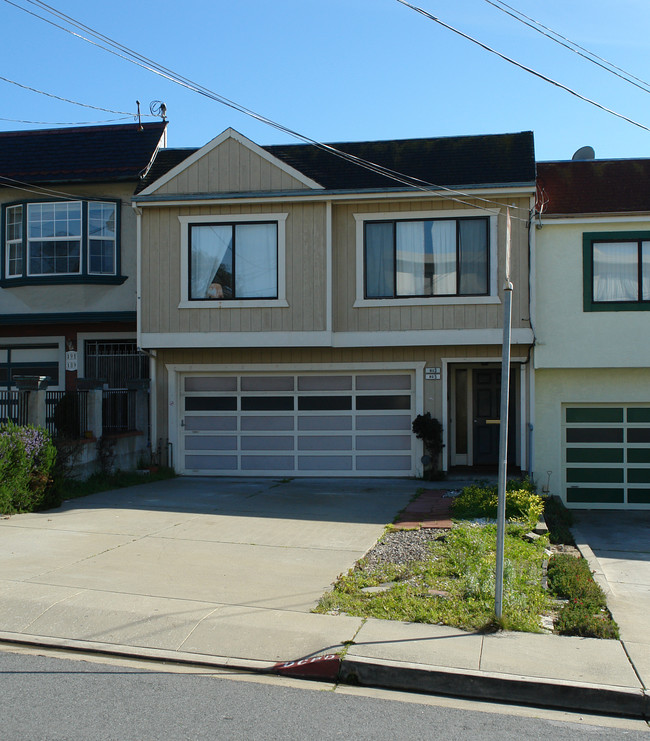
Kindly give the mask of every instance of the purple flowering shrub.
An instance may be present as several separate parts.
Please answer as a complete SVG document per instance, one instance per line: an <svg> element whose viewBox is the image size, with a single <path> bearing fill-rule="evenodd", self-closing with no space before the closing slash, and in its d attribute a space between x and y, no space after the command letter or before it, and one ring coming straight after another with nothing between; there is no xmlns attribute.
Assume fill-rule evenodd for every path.
<svg viewBox="0 0 650 741"><path fill-rule="evenodd" d="M48 503L48 493L52 483L53 472L56 459L56 449L47 431L41 428L30 426L19 426L10 421L0 425L0 513L7 514L30 511L41 508Z"/></svg>

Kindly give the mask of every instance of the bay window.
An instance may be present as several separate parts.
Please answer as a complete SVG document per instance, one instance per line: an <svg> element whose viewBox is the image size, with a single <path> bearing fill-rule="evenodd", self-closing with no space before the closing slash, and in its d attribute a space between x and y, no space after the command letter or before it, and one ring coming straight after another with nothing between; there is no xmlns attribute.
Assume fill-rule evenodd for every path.
<svg viewBox="0 0 650 741"><path fill-rule="evenodd" d="M101 282L107 280L124 280L118 275L119 257L119 211L117 202L89 201L59 201L51 202L13 204L4 208L4 284L9 286L26 282Z"/></svg>

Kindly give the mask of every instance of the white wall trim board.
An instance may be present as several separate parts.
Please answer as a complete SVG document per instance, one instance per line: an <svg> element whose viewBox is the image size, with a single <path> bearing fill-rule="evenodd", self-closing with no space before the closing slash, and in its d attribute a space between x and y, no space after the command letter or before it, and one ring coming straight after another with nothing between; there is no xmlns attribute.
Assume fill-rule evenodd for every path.
<svg viewBox="0 0 650 741"><path fill-rule="evenodd" d="M274 192L250 195L245 193L237 197L227 193L222 197L217 194L194 195L190 198L182 199L172 195L149 201L138 200L141 195L150 195L144 191L134 197L132 202L139 207L157 207L205 205L223 205L303 201L308 200L321 201L325 200L338 201L355 201L369 203L388 199L392 200L453 199L458 198L455 194L443 189L438 191L403 190L380 192L370 192L356 191L348 193L337 193L329 191L322 193L310 190L304 192L290 192L282 194ZM484 196L509 198L515 196L529 196L532 189L528 186L464 189L461 195L467 198ZM460 207L456 213L465 211ZM162 184L161 180L157 182L158 186Z"/></svg>
<svg viewBox="0 0 650 741"><path fill-rule="evenodd" d="M503 334L501 329L481 330L419 330L335 333L326 331L266 332L198 332L176 333L142 333L141 346L145 348L195 348L296 347L307 346L340 348L369 347L374 348L412 346L498 345L502 344ZM521 328L512 331L512 344L530 344L534 341L531 329Z"/></svg>

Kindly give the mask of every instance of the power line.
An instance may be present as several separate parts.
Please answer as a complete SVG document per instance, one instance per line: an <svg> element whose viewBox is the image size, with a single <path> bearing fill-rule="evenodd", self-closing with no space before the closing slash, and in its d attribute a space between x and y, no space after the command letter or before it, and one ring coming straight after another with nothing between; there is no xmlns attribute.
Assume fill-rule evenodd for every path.
<svg viewBox="0 0 650 741"><path fill-rule="evenodd" d="M567 92L581 100L646 131L650 132L650 128L591 99L586 97L569 87L548 77L537 71L509 57L467 34L441 20L432 14L425 10L404 0L395 0L399 3L422 15L428 19L436 23L479 46L485 50L497 56L507 62Z"/></svg>
<svg viewBox="0 0 650 741"><path fill-rule="evenodd" d="M490 5L503 12L549 39L584 58L623 80L646 92L650 93L650 84L639 78L574 42L538 21L500 0L484 0Z"/></svg>
<svg viewBox="0 0 650 741"><path fill-rule="evenodd" d="M123 45L39 0L24 0L44 10L50 14L97 39L94 41L81 34L55 22L10 0L3 1L71 35L168 80L274 128L286 134L354 164L416 189L427 192L441 190L449 194L450 200L477 208L483 207L462 200L462 198L469 198L502 207L501 203L469 194L444 186L437 185L390 169L340 150L333 146L319 142L248 108L187 78ZM514 207L527 212L528 208Z"/></svg>
<svg viewBox="0 0 650 741"><path fill-rule="evenodd" d="M79 102L34 88L2 76L0 76L0 80L19 87L57 100L82 107L104 112L110 113L122 116L137 117L138 114L129 112L115 110L96 106ZM141 114L148 116L151 114Z"/></svg>
<svg viewBox="0 0 650 741"><path fill-rule="evenodd" d="M46 121L38 121L0 117L0 121L26 124L54 126L74 126L91 125L109 123L114 123L119 121L130 120L132 119L132 115L113 119L108 119L92 121L70 122Z"/></svg>

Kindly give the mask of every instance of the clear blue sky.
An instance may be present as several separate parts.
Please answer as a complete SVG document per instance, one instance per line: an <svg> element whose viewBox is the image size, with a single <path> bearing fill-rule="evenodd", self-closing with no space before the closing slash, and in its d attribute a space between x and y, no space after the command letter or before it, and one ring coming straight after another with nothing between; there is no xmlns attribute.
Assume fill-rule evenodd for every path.
<svg viewBox="0 0 650 741"><path fill-rule="evenodd" d="M393 0L184 0L180 2L141 0L113 0L109 3L84 0L49 0L53 7L189 78L314 139L327 142L509 132L534 130L538 160L569 159L581 145L593 145L598 158L650 157L650 133L599 110L501 60ZM163 100L168 107L170 146L201 146L230 125L261 145L294 141L290 137L90 45L0 0L0 75L20 83L87 104L125 112L135 111L136 98L147 113L151 100ZM588 97L650 127L650 96L545 38L481 0L413 0L417 4L453 26ZM650 4L647 0L508 0L510 5L641 78L650 81ZM118 117L57 101L0 80L0 118L45 122L36 126L0 119L0 130L47 128L62 122L94 122ZM20 6L45 14L26 0L11 0Z"/></svg>

